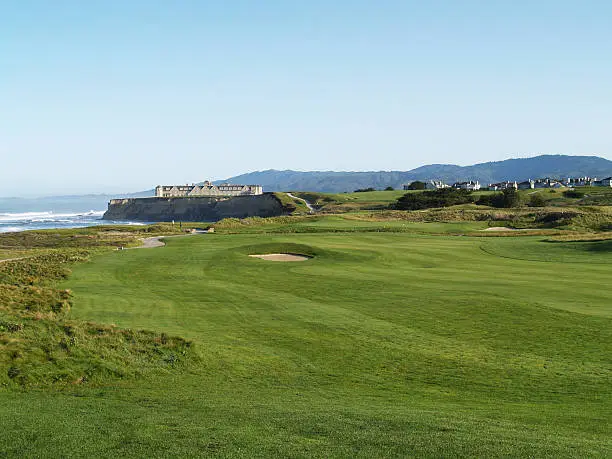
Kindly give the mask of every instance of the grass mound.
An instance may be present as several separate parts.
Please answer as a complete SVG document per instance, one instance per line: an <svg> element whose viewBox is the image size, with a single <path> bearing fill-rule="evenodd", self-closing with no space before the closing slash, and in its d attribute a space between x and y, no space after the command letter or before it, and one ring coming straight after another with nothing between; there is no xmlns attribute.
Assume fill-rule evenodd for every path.
<svg viewBox="0 0 612 459"><path fill-rule="evenodd" d="M490 241L482 244L481 249L491 255L512 259L569 264L582 263L609 265L612 248L612 240L594 241L582 241L540 240L539 238L527 240L520 240L516 238L510 237L503 240Z"/></svg>
<svg viewBox="0 0 612 459"><path fill-rule="evenodd" d="M283 207L284 211L289 214L296 215L305 214L309 214L310 210L304 202L293 198L286 193L280 192L275 192L274 195L279 201Z"/></svg>
<svg viewBox="0 0 612 459"><path fill-rule="evenodd" d="M56 288L56 284L69 276L72 265L89 260L91 252L73 247L80 247L75 241L86 241L84 246L100 248L114 243L127 241L125 234L114 231L95 231L88 235L83 234L83 230L61 232L59 236L53 232L18 233L2 241L22 242L35 252L32 256L22 253L26 257L0 263L0 386L39 387L54 385L81 384L103 384L115 379L138 377L151 372L175 372L195 358L192 344L186 340L144 330L137 331L82 321L68 320L67 315L72 305L72 295L70 290ZM58 236L62 242L58 245L63 248L40 254L35 248L52 247ZM137 240L132 235L129 240Z"/></svg>
<svg viewBox="0 0 612 459"><path fill-rule="evenodd" d="M71 251L58 252L35 256L17 260L3 262L0 266L0 284L25 285L32 285L45 284L66 278L70 272L69 265L78 262L87 261L90 252L70 250Z"/></svg>
<svg viewBox="0 0 612 459"><path fill-rule="evenodd" d="M51 306L45 314L24 309L10 313L0 309L0 386L17 386L28 388L54 385L85 384L105 385L111 380L140 377L148 373L175 372L186 365L194 356L191 342L182 339L143 330L125 330L115 327L57 319L57 315L65 312L66 308L61 308L57 314Z"/></svg>

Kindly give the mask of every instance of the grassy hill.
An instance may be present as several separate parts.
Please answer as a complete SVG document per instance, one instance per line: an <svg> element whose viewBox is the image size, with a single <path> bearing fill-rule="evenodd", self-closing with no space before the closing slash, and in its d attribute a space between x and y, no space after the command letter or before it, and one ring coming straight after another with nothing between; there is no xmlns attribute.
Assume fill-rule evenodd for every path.
<svg viewBox="0 0 612 459"><path fill-rule="evenodd" d="M401 197L408 193L422 193L422 191L377 191L344 193L294 192L295 195L306 200L314 206L318 212L327 213L340 213L360 211L378 211L388 209ZM545 189L523 190L518 191L519 198L522 206L532 205L534 197L539 198L541 206L561 208L579 207L584 211L597 207L596 212L606 213L606 208L612 204L612 188L602 187L581 187L573 189ZM501 194L501 192L483 191L472 192L472 196L476 202L480 197L495 194Z"/></svg>
<svg viewBox="0 0 612 459"><path fill-rule="evenodd" d="M0 450L9 456L38 456L53 451L69 456L369 457L605 457L610 450L612 324L611 291L605 287L612 272L610 242L549 242L540 237L456 237L486 228L486 222L442 223L354 220L347 216L286 217L283 233L248 234L259 221L233 227L232 234L216 234L168 239L166 248L106 252L73 267L73 274L57 288L71 288L74 298L69 320L113 324L124 330L148 329L194 342L198 361L186 370L88 382L49 390L25 391L9 386L0 389ZM247 255L279 251L305 253L315 258L299 263L277 263L251 258ZM299 224L320 228L320 232L295 233Z"/></svg>
<svg viewBox="0 0 612 459"><path fill-rule="evenodd" d="M383 189L389 186L401 189L403 184L416 180L428 180L433 179L451 182L466 180L479 180L485 184L509 180L524 180L542 177L556 177L561 178L579 176L589 176L604 177L612 175L612 161L600 157L588 156L542 155L530 158L522 158L483 163L469 166L446 165L436 164L424 166L408 171L335 172L331 171L311 171L307 172L287 170L270 170L247 173L218 182L262 184L266 191L304 191L340 193L371 187Z"/></svg>

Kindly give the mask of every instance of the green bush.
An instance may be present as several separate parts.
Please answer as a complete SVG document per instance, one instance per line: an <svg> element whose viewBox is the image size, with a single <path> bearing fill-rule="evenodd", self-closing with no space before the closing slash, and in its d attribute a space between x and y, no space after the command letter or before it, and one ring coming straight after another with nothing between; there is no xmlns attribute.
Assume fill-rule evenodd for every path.
<svg viewBox="0 0 612 459"><path fill-rule="evenodd" d="M426 184L424 182L420 181L413 181L413 182L409 184L408 189L411 190L423 190L426 188Z"/></svg>
<svg viewBox="0 0 612 459"><path fill-rule="evenodd" d="M528 205L530 207L545 207L546 205L546 200L539 193L535 193L530 196L530 199Z"/></svg>
<svg viewBox="0 0 612 459"><path fill-rule="evenodd" d="M418 210L432 208L447 207L455 205L470 203L474 201L471 191L463 190L459 190L451 188L445 188L431 191L425 191L421 193L408 193L398 199L393 208L400 210Z"/></svg>
<svg viewBox="0 0 612 459"><path fill-rule="evenodd" d="M567 198L572 198L579 199L584 197L584 193L580 191L572 189L571 189L563 192L563 196Z"/></svg>
<svg viewBox="0 0 612 459"><path fill-rule="evenodd" d="M484 205L499 208L508 208L519 207L521 204L521 199L519 193L513 188L509 188L498 193L487 195L482 195L475 204L480 205Z"/></svg>

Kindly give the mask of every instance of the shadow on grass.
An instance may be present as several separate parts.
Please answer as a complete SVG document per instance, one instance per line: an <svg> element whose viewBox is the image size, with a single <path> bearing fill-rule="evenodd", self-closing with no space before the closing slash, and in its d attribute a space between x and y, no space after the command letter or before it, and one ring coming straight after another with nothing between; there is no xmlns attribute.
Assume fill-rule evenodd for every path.
<svg viewBox="0 0 612 459"><path fill-rule="evenodd" d="M583 241L559 241L549 240L545 242L557 245L567 244L567 247L579 251L590 252L603 253L608 252L612 252L612 240L592 241L587 242Z"/></svg>
<svg viewBox="0 0 612 459"><path fill-rule="evenodd" d="M612 252L612 240L605 240L607 241L603 241L593 242L587 243L585 249L589 251L596 252Z"/></svg>

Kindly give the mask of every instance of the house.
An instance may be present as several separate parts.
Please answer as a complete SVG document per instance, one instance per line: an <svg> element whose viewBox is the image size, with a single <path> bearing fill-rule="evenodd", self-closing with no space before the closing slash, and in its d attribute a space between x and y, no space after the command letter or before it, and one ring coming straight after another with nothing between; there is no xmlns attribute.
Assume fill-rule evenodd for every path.
<svg viewBox="0 0 612 459"><path fill-rule="evenodd" d="M183 185L157 186L155 190L157 197L189 197L193 196L202 197L231 196L238 196L259 195L263 193L262 185L239 185L227 184L215 185L206 180L202 185Z"/></svg>
<svg viewBox="0 0 612 459"><path fill-rule="evenodd" d="M489 190L496 191L503 190L511 188L517 189L518 187L517 182L515 181L513 182L507 181L504 182L496 183L488 185Z"/></svg>
<svg viewBox="0 0 612 459"><path fill-rule="evenodd" d="M445 188L449 188L450 186L441 181L431 180L427 182L426 183L425 188L429 190L441 189Z"/></svg>
<svg viewBox="0 0 612 459"><path fill-rule="evenodd" d="M560 182L554 179L546 178L542 178L544 179L538 179L534 181L534 188L538 189L545 188L561 188L565 186Z"/></svg>
<svg viewBox="0 0 612 459"><path fill-rule="evenodd" d="M452 187L456 189L461 189L471 191L476 191L480 189L481 187L478 181L467 181L465 182L459 182L455 183Z"/></svg>
<svg viewBox="0 0 612 459"><path fill-rule="evenodd" d="M599 181L595 181L593 182L593 186L610 187L612 187L612 177L608 177Z"/></svg>
<svg viewBox="0 0 612 459"><path fill-rule="evenodd" d="M438 189L449 188L450 186L441 181L433 180L428 180L430 181L425 182L425 189L428 190L434 190ZM404 190L411 190L411 184L404 184L403 187Z"/></svg>
<svg viewBox="0 0 612 459"><path fill-rule="evenodd" d="M579 177L577 178L567 178L563 183L565 186L572 187L593 186L593 182L597 181L597 179L596 178L588 177Z"/></svg>
<svg viewBox="0 0 612 459"><path fill-rule="evenodd" d="M533 189L535 185L535 183L534 181L530 179L530 180L520 182L517 186L517 189L522 190Z"/></svg>

